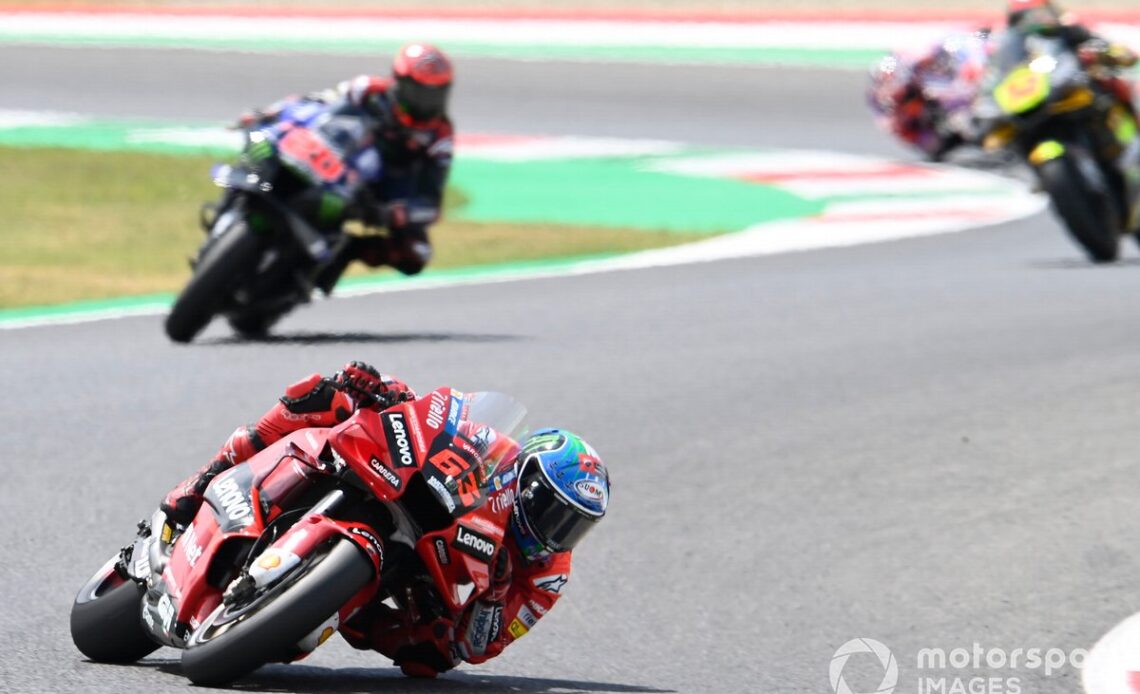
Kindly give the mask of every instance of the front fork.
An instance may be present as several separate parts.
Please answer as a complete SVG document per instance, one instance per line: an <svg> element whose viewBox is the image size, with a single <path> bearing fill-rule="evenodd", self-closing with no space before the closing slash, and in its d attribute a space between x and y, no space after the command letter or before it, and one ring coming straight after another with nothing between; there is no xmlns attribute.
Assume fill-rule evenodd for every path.
<svg viewBox="0 0 1140 694"><path fill-rule="evenodd" d="M140 520L136 537L132 544L123 547L113 569L121 576L145 587L147 592L139 607L142 622L153 639L166 646L182 647L184 635L175 622L176 608L163 583L162 575L173 549L174 536L163 512L159 510L155 512L150 521Z"/></svg>
<svg viewBox="0 0 1140 694"><path fill-rule="evenodd" d="M199 209L199 226L205 234L209 235L213 229L220 215L222 214L232 206L235 198L235 192L231 189L224 189L223 193L218 201L214 202L206 202L202 203Z"/></svg>
<svg viewBox="0 0 1140 694"><path fill-rule="evenodd" d="M116 571L122 576L148 587L153 583L155 577L160 576L172 551L175 538L163 512L159 510L154 513L149 521L143 520L138 523L136 536L132 543L122 548L115 566ZM155 534L157 527L159 535Z"/></svg>
<svg viewBox="0 0 1140 694"><path fill-rule="evenodd" d="M1087 145L1075 148L1058 140L1044 140L1032 147L1027 154L1027 160L1035 170L1049 162L1067 155L1071 156L1086 183L1095 191L1108 197L1119 213L1121 222L1129 218L1127 211L1132 209L1133 189L1126 176L1127 169L1122 168L1120 158L1106 161L1101 153L1094 148ZM1131 229L1132 225L1124 225L1122 230Z"/></svg>
<svg viewBox="0 0 1140 694"><path fill-rule="evenodd" d="M314 288L320 288L327 296L351 259L346 257L347 247L351 240L349 234L343 232L334 236L332 243L302 220L286 220L282 223L290 229L299 244L306 250L313 263L307 271L294 273L294 279L300 287L295 301L307 304ZM268 228L268 223L260 213L250 214L250 203L238 192L232 189L226 189L221 199L215 203L204 203L199 209L199 224L210 240L219 235L243 216L254 231L262 231ZM277 258L277 252L271 248L262 261L261 271ZM314 255L314 247L324 248ZM191 263L191 268L197 263L195 258Z"/></svg>

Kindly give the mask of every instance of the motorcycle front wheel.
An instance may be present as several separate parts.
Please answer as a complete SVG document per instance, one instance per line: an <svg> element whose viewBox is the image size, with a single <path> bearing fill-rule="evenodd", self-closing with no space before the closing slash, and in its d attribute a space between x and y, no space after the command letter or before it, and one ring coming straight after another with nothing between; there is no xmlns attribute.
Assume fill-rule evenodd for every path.
<svg viewBox="0 0 1140 694"><path fill-rule="evenodd" d="M132 663L160 648L159 644L150 639L142 622L142 598L146 590L142 585L121 576L116 569L117 557L108 561L84 586L75 597L70 616L70 628L73 642L82 653L93 661L108 663Z"/></svg>
<svg viewBox="0 0 1140 694"><path fill-rule="evenodd" d="M338 540L325 555L316 558L249 603L231 607L223 604L203 621L190 638L182 656L183 673L196 685L219 686L233 681L268 663L284 659L300 641L323 623L372 580L374 571L372 563L355 544L347 540Z"/></svg>
<svg viewBox="0 0 1140 694"><path fill-rule="evenodd" d="M240 218L218 237L208 240L189 282L178 297L165 321L165 330L171 340L182 343L190 342L212 319L224 306L243 277L253 271L259 254L259 241L244 220Z"/></svg>
<svg viewBox="0 0 1140 694"><path fill-rule="evenodd" d="M1061 156L1038 165L1037 170L1043 189L1048 193L1055 208L1074 240L1084 249L1090 260L1096 263L1106 263L1115 261L1119 253L1119 234L1120 224L1111 195L1106 190L1099 190L1090 182L1082 171L1078 158L1090 156L1070 149ZM1086 165L1095 167L1096 163L1090 160Z"/></svg>

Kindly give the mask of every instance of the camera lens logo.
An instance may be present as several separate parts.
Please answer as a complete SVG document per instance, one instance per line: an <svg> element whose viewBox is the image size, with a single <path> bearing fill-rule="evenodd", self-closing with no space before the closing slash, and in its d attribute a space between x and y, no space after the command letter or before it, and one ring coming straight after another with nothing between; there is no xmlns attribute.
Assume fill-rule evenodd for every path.
<svg viewBox="0 0 1140 694"><path fill-rule="evenodd" d="M890 650L881 642L866 638L852 640L842 645L834 654L829 669L830 681L835 694L892 694L898 682L898 664ZM877 657L884 670L884 674L878 688L864 692L855 692L847 683L843 676L843 672L849 658L857 654L871 654Z"/></svg>

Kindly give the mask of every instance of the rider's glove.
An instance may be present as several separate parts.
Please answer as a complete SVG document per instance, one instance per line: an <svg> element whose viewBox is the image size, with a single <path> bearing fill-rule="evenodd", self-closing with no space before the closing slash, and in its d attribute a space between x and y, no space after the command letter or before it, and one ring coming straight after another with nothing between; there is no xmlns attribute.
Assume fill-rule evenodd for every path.
<svg viewBox="0 0 1140 694"><path fill-rule="evenodd" d="M305 421L307 426L332 426L346 419L353 411L352 402L345 395L333 379L324 378L315 373L287 387L284 394L279 400L284 409L295 415L314 415ZM292 430L279 421L280 417L275 417L272 410L258 425L259 433L267 418L273 420L269 428L274 430L274 441Z"/></svg>
<svg viewBox="0 0 1140 694"><path fill-rule="evenodd" d="M261 111L255 109L241 113L233 127L235 129L250 129L263 123L267 115Z"/></svg>
<svg viewBox="0 0 1140 694"><path fill-rule="evenodd" d="M361 406L371 406L383 409L415 398L415 393L407 384L389 375L380 373L373 367L361 361L351 361L333 378L333 385L339 390L346 392L359 401Z"/></svg>
<svg viewBox="0 0 1140 694"><path fill-rule="evenodd" d="M365 200L360 203L359 212L359 217L365 225L373 227L383 227L396 232L406 227L410 223L409 207L406 201L401 200L385 203L378 202L373 200Z"/></svg>
<svg viewBox="0 0 1140 694"><path fill-rule="evenodd" d="M408 208L407 204L403 201L396 201L387 205L385 212L385 222L387 227L392 230L400 230L407 226L409 221Z"/></svg>
<svg viewBox="0 0 1140 694"><path fill-rule="evenodd" d="M1119 44L1111 44L1106 52L1106 56L1114 65L1125 68L1135 66L1140 58L1134 51L1126 46Z"/></svg>
<svg viewBox="0 0 1140 694"><path fill-rule="evenodd" d="M1077 54L1080 61L1085 67L1101 66L1114 67L1131 67L1137 63L1137 54L1126 46L1119 44L1110 44L1102 39L1092 39L1080 45L1077 50Z"/></svg>

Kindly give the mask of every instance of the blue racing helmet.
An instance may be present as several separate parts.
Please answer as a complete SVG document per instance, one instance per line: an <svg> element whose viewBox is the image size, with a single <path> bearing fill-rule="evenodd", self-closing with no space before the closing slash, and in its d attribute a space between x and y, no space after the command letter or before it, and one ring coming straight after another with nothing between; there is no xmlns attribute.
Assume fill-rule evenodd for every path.
<svg viewBox="0 0 1140 694"><path fill-rule="evenodd" d="M518 490L513 517L517 537L523 554L529 558L550 552L571 551L605 514L608 506L610 491L608 471L594 449L577 435L561 429L546 429L535 432L523 442L518 458Z"/></svg>

